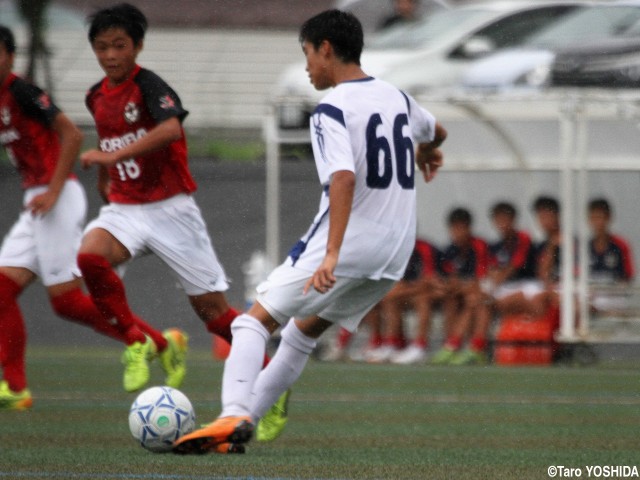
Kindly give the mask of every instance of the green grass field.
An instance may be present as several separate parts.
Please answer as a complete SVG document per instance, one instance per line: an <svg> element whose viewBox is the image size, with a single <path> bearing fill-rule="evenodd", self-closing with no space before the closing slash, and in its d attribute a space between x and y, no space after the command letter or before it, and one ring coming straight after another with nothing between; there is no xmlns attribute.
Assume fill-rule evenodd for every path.
<svg viewBox="0 0 640 480"><path fill-rule="evenodd" d="M640 365L633 363L587 367L516 368L486 367L405 367L311 362L295 388L290 407L290 422L284 435L272 444L249 443L246 455L173 456L148 453L136 444L128 432L127 413L135 395L121 392L120 351L32 347L29 352L30 385L37 403L30 412L4 412L0 414L0 479L147 479L292 478L341 479L353 478L426 479L546 479L550 464L582 468L582 478L587 478L586 465L624 465L640 467ZM199 422L211 421L219 409L219 388L222 364L212 360L206 351L191 354L189 375L182 389L194 403ZM158 384L162 378L159 367L154 365L153 380Z"/></svg>

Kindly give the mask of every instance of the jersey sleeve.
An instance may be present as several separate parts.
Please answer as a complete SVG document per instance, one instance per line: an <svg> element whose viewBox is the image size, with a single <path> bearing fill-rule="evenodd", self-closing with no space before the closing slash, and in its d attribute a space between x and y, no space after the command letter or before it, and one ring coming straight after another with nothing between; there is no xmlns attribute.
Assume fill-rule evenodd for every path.
<svg viewBox="0 0 640 480"><path fill-rule="evenodd" d="M38 87L19 78L11 84L11 90L17 103L20 107L25 115L35 119L47 126L51 126L57 114L60 113L60 109L53 103L49 95L44 91Z"/></svg>
<svg viewBox="0 0 640 480"><path fill-rule="evenodd" d="M315 155L319 155L322 165L321 182L326 184L333 173L344 170L355 172L355 166L349 134L346 125L343 111L334 105L322 103L316 107L310 121L312 143Z"/></svg>
<svg viewBox="0 0 640 480"><path fill-rule="evenodd" d="M435 129L436 119L432 114L417 103L414 98L402 92L406 99L412 130L412 134L415 140L419 143L427 143L433 141L435 134Z"/></svg>
<svg viewBox="0 0 640 480"><path fill-rule="evenodd" d="M142 69L136 78L147 107L154 120L159 123L176 116L182 122L189 112L183 108L180 99L176 93L167 83L154 73L148 70Z"/></svg>

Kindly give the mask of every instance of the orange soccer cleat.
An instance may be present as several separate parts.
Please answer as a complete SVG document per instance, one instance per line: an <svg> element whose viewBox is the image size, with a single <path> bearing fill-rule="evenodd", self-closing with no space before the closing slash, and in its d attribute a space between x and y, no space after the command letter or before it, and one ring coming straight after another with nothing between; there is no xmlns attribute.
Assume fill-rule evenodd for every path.
<svg viewBox="0 0 640 480"><path fill-rule="evenodd" d="M243 444L248 442L251 438L253 434L254 426L250 417L246 416L231 416L227 417L219 418L212 423L202 428L181 437L174 444L173 449L174 453L187 454L198 454L211 452L224 453L242 453L240 452L232 452L228 446L225 450L224 444L232 444L236 449Z"/></svg>

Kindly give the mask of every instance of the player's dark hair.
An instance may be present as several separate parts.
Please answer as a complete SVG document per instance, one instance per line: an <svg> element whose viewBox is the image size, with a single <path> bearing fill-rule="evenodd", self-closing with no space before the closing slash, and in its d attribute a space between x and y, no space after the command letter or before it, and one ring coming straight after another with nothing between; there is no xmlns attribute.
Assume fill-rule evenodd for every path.
<svg viewBox="0 0 640 480"><path fill-rule="evenodd" d="M607 216L611 216L612 210L610 203L604 198L595 198L590 201L588 205L588 212L597 211L601 211L607 215Z"/></svg>
<svg viewBox="0 0 640 480"><path fill-rule="evenodd" d="M550 211L556 213L560 213L560 206L558 202L555 198L548 196L539 196L534 202L532 207L535 212L543 210Z"/></svg>
<svg viewBox="0 0 640 480"><path fill-rule="evenodd" d="M517 211L513 204L506 202L497 202L491 209L491 217L502 214L510 216L512 218L516 218L517 214Z"/></svg>
<svg viewBox="0 0 640 480"><path fill-rule="evenodd" d="M11 30L7 27L3 25L0 25L0 44L3 44L7 53L11 54L15 53L16 47L15 38Z"/></svg>
<svg viewBox="0 0 640 480"><path fill-rule="evenodd" d="M449 226L455 224L463 224L467 226L471 226L472 222L472 215L467 209L458 207L453 209L449 214L447 218L447 222Z"/></svg>
<svg viewBox="0 0 640 480"><path fill-rule="evenodd" d="M362 26L360 22L352 13L342 11L335 9L331 9L323 12L307 20L300 29L299 40L302 43L306 41L312 44L316 51L325 39L332 45L332 47L337 57L346 63L354 63L360 66L360 58L364 43L364 38Z"/></svg>
<svg viewBox="0 0 640 480"><path fill-rule="evenodd" d="M145 15L136 7L127 3L122 3L97 11L88 18L90 25L88 35L89 41L93 43L98 34L112 28L122 28L131 38L135 45L139 45L144 38L148 25Z"/></svg>

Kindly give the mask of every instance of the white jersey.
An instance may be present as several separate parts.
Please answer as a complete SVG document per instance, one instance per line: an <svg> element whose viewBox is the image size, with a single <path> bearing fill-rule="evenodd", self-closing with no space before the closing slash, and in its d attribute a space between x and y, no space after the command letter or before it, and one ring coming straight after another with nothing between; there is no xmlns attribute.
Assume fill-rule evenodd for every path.
<svg viewBox="0 0 640 480"><path fill-rule="evenodd" d="M396 280L401 278L415 243L416 230L415 159L415 142L431 142L435 134L435 118L410 97L391 85L378 79L368 78L362 80L340 83L319 103L310 120L311 140L319 178L323 188L319 211L308 231L290 252L287 262L297 268L311 272L316 270L325 256L329 224L329 188L331 177L336 171L353 171L357 177L351 213L335 271L336 276L375 279L386 278Z"/></svg>

